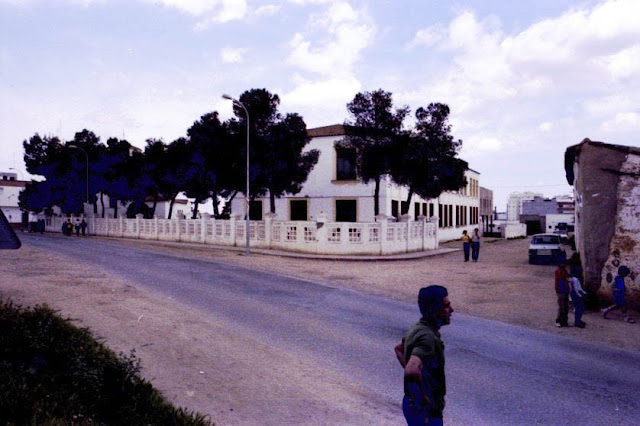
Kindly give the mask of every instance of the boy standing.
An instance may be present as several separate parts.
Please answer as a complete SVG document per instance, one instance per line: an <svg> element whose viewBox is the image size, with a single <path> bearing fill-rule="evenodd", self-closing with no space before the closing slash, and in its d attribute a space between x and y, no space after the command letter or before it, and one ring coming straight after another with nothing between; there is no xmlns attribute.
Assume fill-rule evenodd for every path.
<svg viewBox="0 0 640 426"><path fill-rule="evenodd" d="M629 268L623 265L618 268L618 274L615 278L612 283L613 295L615 303L602 311L604 319L607 319L607 316L610 311L619 309L622 312L624 321L631 323L635 323L635 320L628 315L626 299L626 290L625 279L630 273Z"/></svg>
<svg viewBox="0 0 640 426"><path fill-rule="evenodd" d="M587 293L582 289L581 284L576 272L573 272L571 276L569 283L570 283L570 290L571 298L573 301L575 312L575 318L574 325L579 328L585 328L586 323L581 320L584 310L584 302L582 296Z"/></svg>

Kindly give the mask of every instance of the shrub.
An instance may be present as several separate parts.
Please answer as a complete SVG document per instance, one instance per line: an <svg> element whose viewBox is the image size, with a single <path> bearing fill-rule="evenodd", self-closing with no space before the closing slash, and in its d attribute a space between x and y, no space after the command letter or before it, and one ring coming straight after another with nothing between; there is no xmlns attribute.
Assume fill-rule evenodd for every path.
<svg viewBox="0 0 640 426"><path fill-rule="evenodd" d="M63 319L45 304L26 309L0 299L0 424L117 424L140 425L212 425L204 415L173 407L151 384L140 377L140 362L133 351L130 355L117 355L102 343L97 341L88 329L75 327L69 319Z"/></svg>

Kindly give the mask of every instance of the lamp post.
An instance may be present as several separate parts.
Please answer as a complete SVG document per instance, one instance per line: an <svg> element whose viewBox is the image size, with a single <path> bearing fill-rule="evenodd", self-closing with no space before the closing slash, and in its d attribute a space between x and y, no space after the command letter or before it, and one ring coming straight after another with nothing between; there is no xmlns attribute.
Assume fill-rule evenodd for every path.
<svg viewBox="0 0 640 426"><path fill-rule="evenodd" d="M88 205L89 203L89 161L87 152L82 148L76 145L69 144L67 145L69 148L81 150L85 155L86 159L86 201Z"/></svg>
<svg viewBox="0 0 640 426"><path fill-rule="evenodd" d="M249 113L245 106L239 101L226 94L222 94L222 99L231 100L233 104L242 108L245 112L247 124L246 137L247 137L246 144L246 181L245 204L245 219L246 249L245 251L246 255L250 255L250 237L249 233L250 225L250 220L249 216L250 208L250 200L249 196L250 186L250 166L249 157L250 159L249 150L250 145L249 134L250 129L249 120Z"/></svg>

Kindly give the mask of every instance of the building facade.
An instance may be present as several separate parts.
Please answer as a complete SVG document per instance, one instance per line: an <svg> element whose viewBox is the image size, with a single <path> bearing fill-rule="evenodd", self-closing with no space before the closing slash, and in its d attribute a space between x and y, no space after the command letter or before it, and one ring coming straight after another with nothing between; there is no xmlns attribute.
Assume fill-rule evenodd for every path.
<svg viewBox="0 0 640 426"><path fill-rule="evenodd" d="M479 213L480 215L481 229L483 233L492 232L492 227L494 216L493 195L493 191L484 187L480 187Z"/></svg>
<svg viewBox="0 0 640 426"><path fill-rule="evenodd" d="M379 217L374 216L374 183L364 184L357 177L355 165L355 153L335 148L336 143L344 138L345 134L343 125L333 125L307 130L311 140L305 149L317 149L320 153L318 161L299 193L276 199L275 203L277 218L283 220L314 221L321 215L331 222L373 222L383 220L415 220L421 216L438 221L438 234L440 241L444 241L459 238L462 229L472 229L480 224L480 198L479 173L470 169L466 170L467 186L458 191L442 193L437 199L425 200L415 195L411 198L407 216L399 217L408 195L408 189L394 184L390 177L386 176L381 179L379 191ZM261 220L264 214L270 210L269 197L256 199L251 206L251 219ZM244 198L237 197L232 201L231 208L232 214L242 214L244 210Z"/></svg>
<svg viewBox="0 0 640 426"><path fill-rule="evenodd" d="M565 155L565 169L568 183L574 187L575 209L575 228L576 248L581 257L584 272L585 288L598 292L599 298L608 302L612 301L611 283L621 265L627 266L631 271L631 279L627 294L628 303L636 309L640 308L640 148L595 142L585 139L579 144L567 148Z"/></svg>
<svg viewBox="0 0 640 426"><path fill-rule="evenodd" d="M23 222L23 213L18 206L19 196L20 192L25 188L27 182L18 180L16 173L6 172L0 172L0 206L9 223L15 225L19 224Z"/></svg>
<svg viewBox="0 0 640 426"><path fill-rule="evenodd" d="M516 222L520 220L520 216L522 212L523 203L527 201L531 201L538 197L543 198L543 194L540 193L526 192L521 193L517 192L509 194L507 201L507 216L506 220Z"/></svg>

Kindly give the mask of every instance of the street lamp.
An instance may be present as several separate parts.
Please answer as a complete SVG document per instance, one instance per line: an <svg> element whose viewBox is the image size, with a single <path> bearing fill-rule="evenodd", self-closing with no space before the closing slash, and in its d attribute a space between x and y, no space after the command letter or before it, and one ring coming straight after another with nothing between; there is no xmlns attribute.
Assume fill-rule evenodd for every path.
<svg viewBox="0 0 640 426"><path fill-rule="evenodd" d="M72 149L76 149L80 150L85 154L86 160L86 201L88 205L89 203L89 161L87 152L82 148L76 145L68 144L67 146Z"/></svg>
<svg viewBox="0 0 640 426"><path fill-rule="evenodd" d="M249 197L250 185L250 174L249 151L250 144L249 137L250 126L249 125L249 113L245 106L239 101L224 93L221 98L232 101L233 104L242 108L246 114L247 126L246 134L247 138L246 145L246 181L245 204L245 217L246 227L245 231L246 237L246 255L250 255L250 238L249 234L250 222L249 216L250 208L250 201Z"/></svg>

